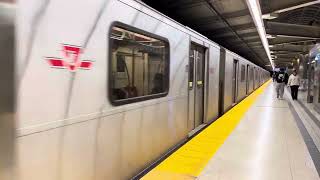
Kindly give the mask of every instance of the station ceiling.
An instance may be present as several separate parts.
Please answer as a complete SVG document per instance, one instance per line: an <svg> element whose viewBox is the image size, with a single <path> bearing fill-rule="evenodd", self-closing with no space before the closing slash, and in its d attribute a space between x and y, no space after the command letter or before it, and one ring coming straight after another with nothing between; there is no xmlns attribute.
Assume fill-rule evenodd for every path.
<svg viewBox="0 0 320 180"><path fill-rule="evenodd" d="M159 1L149 0L142 0L147 4L175 20L197 31L230 50L242 56L260 66L266 69L271 69L270 62L266 53L251 15L245 0L163 0ZM267 34L271 35L269 41L271 53L276 67L291 67L300 54L306 54L308 50L320 37L319 21L320 19L320 0L315 1L309 0L260 0L261 9Z"/></svg>
<svg viewBox="0 0 320 180"><path fill-rule="evenodd" d="M142 0L147 4L175 20L195 30L230 50L238 54L264 68L267 68L270 63L261 41L253 20L245 0L163 0L159 1L149 0Z"/></svg>
<svg viewBox="0 0 320 180"><path fill-rule="evenodd" d="M297 59L302 59L304 55L308 54L309 51L320 38L320 0L313 1L311 0L260 0L261 9L265 20L265 25L267 34L271 35L269 42L271 52L274 62L277 67L294 67L297 62Z"/></svg>

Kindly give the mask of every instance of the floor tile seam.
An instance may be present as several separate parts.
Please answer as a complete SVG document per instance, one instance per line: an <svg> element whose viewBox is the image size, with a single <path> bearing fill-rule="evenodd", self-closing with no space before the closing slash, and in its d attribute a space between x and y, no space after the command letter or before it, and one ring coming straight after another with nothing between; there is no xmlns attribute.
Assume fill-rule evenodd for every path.
<svg viewBox="0 0 320 180"><path fill-rule="evenodd" d="M293 180L294 178L293 171L294 170L291 170L295 168L291 166L293 166L293 159L291 157L291 153L289 152L288 137L287 138L288 132L285 122L283 120L284 128L283 126L284 130L284 134L283 132L285 142L285 146L287 157L289 161L289 166L291 178ZM293 118L290 118L291 123L294 123L293 117L294 118L292 114L291 113L292 117ZM298 130L297 128L296 130Z"/></svg>
<svg viewBox="0 0 320 180"><path fill-rule="evenodd" d="M238 125L236 126L239 127L240 123L244 123L246 120L249 121L251 117L250 113L252 113L254 106L252 105L247 111L243 117L241 119ZM221 168L217 168L218 179L221 180ZM229 137L233 137L231 136L235 134L233 133L242 133L237 131L236 132L237 127L230 135ZM217 156L214 156L219 159L220 159L219 154L219 152L216 153ZM218 149L222 149L224 145L223 145Z"/></svg>
<svg viewBox="0 0 320 180"><path fill-rule="evenodd" d="M225 142L229 141L227 140L231 138L233 134L237 132L236 130L239 126L241 122L242 124L245 120L249 120L250 115L249 114L252 109L253 107L254 109L254 103L250 105L248 109L247 109L245 113L240 119L236 125L236 126L233 131L232 131L224 142ZM224 143L216 150L218 151L214 154L216 155L218 154L220 149L223 148L223 147L225 143ZM219 168L219 172L221 171ZM217 155L216 157L218 157Z"/></svg>
<svg viewBox="0 0 320 180"><path fill-rule="evenodd" d="M301 118L302 122L306 128L308 132L313 140L314 141L318 142L316 143L315 143L317 148L320 149L320 139L317 133L316 132L315 130L314 132L313 126L309 123L313 123L311 122L306 121L308 120L302 119Z"/></svg>
<svg viewBox="0 0 320 180"><path fill-rule="evenodd" d="M311 111L313 115L315 115L318 120L318 116L319 118L320 120L320 116L319 112L317 112L313 107L312 109L313 104L311 105L312 104L309 105L305 103L304 104L304 105L309 106L309 110Z"/></svg>
<svg viewBox="0 0 320 180"><path fill-rule="evenodd" d="M281 108L286 109L287 108L288 109L290 107L281 107L267 106L256 106L256 108L276 108L283 109Z"/></svg>
<svg viewBox="0 0 320 180"><path fill-rule="evenodd" d="M257 106L250 108L253 109L259 109L263 108L268 109L289 109L289 107L282 107L268 106Z"/></svg>
<svg viewBox="0 0 320 180"><path fill-rule="evenodd" d="M298 115L298 114L294 108L292 104L289 105L291 105L290 108L292 112L293 116L294 114L294 119L299 129L301 136L303 137L304 143L308 150L308 154L312 161L317 173L318 173L318 178L320 174L320 160L318 163L318 160L316 160L320 158L320 156L320 155L315 156L314 157L314 153L316 153L320 154L319 151L311 154L311 149L313 150L316 145L314 143L309 133L303 123L301 119Z"/></svg>
<svg viewBox="0 0 320 180"><path fill-rule="evenodd" d="M318 132L318 129L315 130L317 127L316 123L315 125L311 124L314 123L310 116L305 112L303 108L300 107L300 108L296 106L302 106L295 103L290 103L297 112L298 115L301 120L307 131L310 135L313 141L319 142L319 143L315 143L316 146L320 151L320 138L317 132ZM287 95L288 97L288 94Z"/></svg>
<svg viewBox="0 0 320 180"><path fill-rule="evenodd" d="M307 114L305 115L307 119L308 117L310 120L305 119L301 120L305 123L303 124L308 124L309 126L309 130L307 131L311 131L314 135L315 137L313 138L318 138L316 139L320 140L320 131L319 133L320 128L318 127L317 126L310 118ZM319 148L320 150L320 147Z"/></svg>
<svg viewBox="0 0 320 180"><path fill-rule="evenodd" d="M314 104L313 103L309 103L308 104L307 99L299 99L304 105L310 107L314 107ZM314 109L312 109L312 112L315 112L312 114L317 114L315 115L320 116L320 113Z"/></svg>
<svg viewBox="0 0 320 180"><path fill-rule="evenodd" d="M226 142L231 133L232 133L241 120L244 116L243 116L252 106L257 99L257 97L261 95L262 94L269 83L266 83L266 85L261 87L248 97L247 101L243 101L238 104L232 108L238 108L236 109L232 109L230 110L216 121L213 125L221 127L222 120L226 120L226 123L228 123L228 127L224 128L227 130L223 131L223 135L226 135L223 142ZM192 167L195 169L189 169L178 173L186 174L199 175L204 168L208 163L211 158L217 153L214 150L213 154L209 155L208 156L207 160L203 163L203 165ZM177 151L165 159L154 168L153 169L155 170L160 169L168 171L168 169L170 169L170 164L169 166L165 163L169 163L173 158L179 151L179 148ZM180 148L186 147L186 145L192 141L196 140L200 135L206 132L210 132L212 126L210 125L196 136ZM230 120L231 116L236 117L235 120L231 121ZM224 143L220 144L219 143L219 147L216 149L219 150ZM172 170L174 173L176 168ZM229 133L224 133L224 132L228 132Z"/></svg>
<svg viewBox="0 0 320 180"><path fill-rule="evenodd" d="M315 117L316 116L312 114L306 107L302 102L301 103L299 99L298 101L297 101L302 108L310 118L320 130L320 121Z"/></svg>
<svg viewBox="0 0 320 180"><path fill-rule="evenodd" d="M295 110L300 112L298 114L302 122L306 128L310 135L313 140L317 142L318 143L315 143L317 148L320 149L320 138L317 126L312 124L313 123L314 123L308 115L304 110L298 108L298 109ZM295 108L295 105L292 106ZM311 120L308 120L309 119Z"/></svg>
<svg viewBox="0 0 320 180"><path fill-rule="evenodd" d="M288 90L287 89L285 95L288 98L288 102L287 102L291 111L291 115L293 116L293 120L295 121L295 127L298 129L299 133L301 139L302 137L302 142L304 145L306 149L306 153L308 153L310 159L313 164L315 169L319 177L319 171L316 164L318 164L316 159L316 163L312 152L315 148L316 151L318 151L317 145L315 144L314 139L311 135L310 132L306 126L307 125L308 127L308 125L313 129L312 125L309 124L311 123L307 121L309 120L305 120L306 117L309 118L307 113L301 108L297 107L298 105L291 100L289 96ZM305 130L305 134L309 135L310 140L306 140L306 135L303 135L302 131L303 127ZM299 125L293 111L294 111L301 122L300 127ZM310 147L310 143L314 145L314 147ZM290 107L291 105L291 109Z"/></svg>

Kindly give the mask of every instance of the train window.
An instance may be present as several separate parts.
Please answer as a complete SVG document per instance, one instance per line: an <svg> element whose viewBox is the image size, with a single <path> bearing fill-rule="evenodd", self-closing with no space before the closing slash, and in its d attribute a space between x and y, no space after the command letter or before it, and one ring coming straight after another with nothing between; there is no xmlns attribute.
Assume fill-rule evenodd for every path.
<svg viewBox="0 0 320 180"><path fill-rule="evenodd" d="M163 38L123 24L121 23L116 23L111 27L110 40L110 44L111 50L110 54L109 75L109 97L113 105L117 105L126 104L139 101L166 96L169 88L169 44L167 40Z"/></svg>
<svg viewBox="0 0 320 180"><path fill-rule="evenodd" d="M205 57L204 56L205 54L204 49L199 49L199 48L197 49L198 53L198 57L196 58L200 58L197 61L197 72L196 70L197 76L197 81L199 81L203 82L204 80L204 64L203 62Z"/></svg>
<svg viewBox="0 0 320 180"><path fill-rule="evenodd" d="M189 65L189 89L192 89L193 88L194 76L194 50L192 50L191 52L190 50Z"/></svg>
<svg viewBox="0 0 320 180"><path fill-rule="evenodd" d="M241 82L244 82L245 80L245 65L241 65Z"/></svg>

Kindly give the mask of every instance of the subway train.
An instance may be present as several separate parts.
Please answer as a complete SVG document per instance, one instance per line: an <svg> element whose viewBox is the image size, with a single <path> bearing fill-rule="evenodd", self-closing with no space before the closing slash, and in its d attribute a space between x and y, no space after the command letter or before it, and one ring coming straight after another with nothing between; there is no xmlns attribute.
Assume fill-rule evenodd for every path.
<svg viewBox="0 0 320 180"><path fill-rule="evenodd" d="M193 30L174 21L139 1L129 0L20 0L16 7L15 68L15 114L14 118L16 135L15 142L15 165L14 176L19 180L83 180L130 179L196 132L215 120L260 86L270 78L269 72L219 45Z"/></svg>

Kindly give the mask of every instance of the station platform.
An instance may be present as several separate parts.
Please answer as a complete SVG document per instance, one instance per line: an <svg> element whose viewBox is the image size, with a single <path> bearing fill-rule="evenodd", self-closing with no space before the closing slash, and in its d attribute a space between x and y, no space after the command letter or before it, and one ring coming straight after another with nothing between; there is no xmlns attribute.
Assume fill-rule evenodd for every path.
<svg viewBox="0 0 320 180"><path fill-rule="evenodd" d="M147 180L168 179L173 180L178 179L239 180L299 180L303 179L308 180L315 180L319 179L320 162L319 143L317 139L320 131L311 123L304 111L303 105L303 99L300 101L292 101L287 90L286 91L284 100L277 100L274 85L270 80L230 110L191 139L145 175L140 179Z"/></svg>

